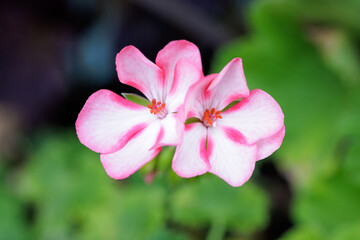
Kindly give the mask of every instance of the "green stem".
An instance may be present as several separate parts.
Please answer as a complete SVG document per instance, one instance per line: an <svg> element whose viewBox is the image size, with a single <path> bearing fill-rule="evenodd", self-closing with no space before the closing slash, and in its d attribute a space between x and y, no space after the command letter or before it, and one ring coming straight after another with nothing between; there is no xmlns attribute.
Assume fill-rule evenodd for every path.
<svg viewBox="0 0 360 240"><path fill-rule="evenodd" d="M226 230L226 223L225 219L221 218L215 217L212 221L210 229L207 235L206 240L222 240Z"/></svg>

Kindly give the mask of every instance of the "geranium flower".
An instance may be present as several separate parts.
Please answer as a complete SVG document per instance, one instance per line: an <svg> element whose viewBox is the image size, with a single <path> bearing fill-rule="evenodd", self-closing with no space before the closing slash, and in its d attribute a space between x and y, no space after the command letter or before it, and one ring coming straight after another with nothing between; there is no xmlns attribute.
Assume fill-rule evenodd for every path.
<svg viewBox="0 0 360 240"><path fill-rule="evenodd" d="M195 117L200 121L185 126L184 138L182 143L177 148L173 160L173 169L180 177L191 177L209 172L218 176L233 186L239 186L246 182L252 174L256 161L267 157L280 147L285 133L284 118L281 108L273 98L262 90L256 89L249 92L243 71L241 58L236 58L226 65L220 73L210 75L195 83L186 96L185 105L185 113L188 118ZM236 100L243 98L240 102L227 110L223 111L226 106Z"/></svg>
<svg viewBox="0 0 360 240"><path fill-rule="evenodd" d="M116 55L116 67L119 81L138 89L152 102L146 107L131 102L108 90L100 90L91 95L80 112L76 124L77 134L80 142L95 152L101 153L100 158L105 170L110 177L117 179L122 179L128 177L157 155L163 145L174 145L179 144L182 138L184 123L176 113L183 103L188 88L202 77L202 68L199 50L194 44L183 40L169 42L158 54L155 64L150 61L136 48L132 46L127 46Z"/></svg>

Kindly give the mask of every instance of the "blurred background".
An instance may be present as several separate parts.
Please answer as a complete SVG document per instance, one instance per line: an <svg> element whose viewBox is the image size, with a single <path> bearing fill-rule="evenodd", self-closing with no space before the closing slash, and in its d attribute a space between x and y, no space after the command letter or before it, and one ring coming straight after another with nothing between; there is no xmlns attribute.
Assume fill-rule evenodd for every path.
<svg viewBox="0 0 360 240"><path fill-rule="evenodd" d="M161 239L218 239L345 240L360 239L360 4L359 0L142 0L52 0L2 0L0 8L0 239L10 240L25 239L126 239L154 240ZM242 57L249 89L260 88L269 93L278 101L285 114L286 135L282 147L270 157L257 163L253 176L243 187L233 188L211 174L189 179L178 178L170 166L174 148L164 148L161 154L138 172L126 180L116 181L108 177L102 167L98 155L80 144L76 136L74 125L77 116L88 96L103 87L117 93L137 91L132 88L121 84L116 77L114 57L125 45L135 45L153 62L158 51L170 41L177 39L188 39L200 48L205 73L219 72L233 57Z"/></svg>

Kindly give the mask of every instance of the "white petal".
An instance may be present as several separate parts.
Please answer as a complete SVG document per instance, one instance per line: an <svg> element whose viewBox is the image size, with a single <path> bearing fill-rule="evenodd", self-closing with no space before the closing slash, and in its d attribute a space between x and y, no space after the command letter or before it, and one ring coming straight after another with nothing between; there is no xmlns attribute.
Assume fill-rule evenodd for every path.
<svg viewBox="0 0 360 240"><path fill-rule="evenodd" d="M175 69L174 80L171 87L166 99L167 109L171 112L177 112L180 105L184 103L185 97L190 87L195 83L200 80L203 76L202 71L197 68L193 63L186 59L180 59L176 65Z"/></svg>
<svg viewBox="0 0 360 240"><path fill-rule="evenodd" d="M185 129L183 141L177 148L173 158L172 168L179 176L188 178L203 174L203 173L207 172L209 168L206 149L206 139L207 129L200 123L193 123L185 126Z"/></svg>
<svg viewBox="0 0 360 240"><path fill-rule="evenodd" d="M200 52L196 45L192 43L185 40L178 40L176 41L172 41L165 46L162 50L160 50L156 58L156 64L163 70L164 74L164 91L163 93L165 97L169 92L173 83L174 77L175 68L180 58L181 59L185 59L193 63L193 65L198 71L202 72L202 68Z"/></svg>
<svg viewBox="0 0 360 240"><path fill-rule="evenodd" d="M177 145L181 143L183 135L184 129L184 125L178 117L177 114L173 114L169 113L165 118L160 121L161 125L160 133L158 138L154 147L157 147L167 145Z"/></svg>
<svg viewBox="0 0 360 240"><path fill-rule="evenodd" d="M240 186L248 180L252 174L255 166L257 149L255 144L250 146L242 144L238 141L234 141L234 138L229 138L225 132L221 128L218 127L214 128L209 128L208 132L207 151L209 155L210 168L209 172L210 172L218 176L224 180L228 183L233 186Z"/></svg>
<svg viewBox="0 0 360 240"><path fill-rule="evenodd" d="M189 90L187 94L186 94L184 106L184 114L186 118L195 117L200 119L201 120L207 107L208 109L209 107L209 97L206 93L206 90L211 82L212 81L216 78L217 74L211 74L201 79L189 88Z"/></svg>
<svg viewBox="0 0 360 240"><path fill-rule="evenodd" d="M262 139L256 142L257 148L257 160L261 160L269 156L281 146L285 133L285 127L284 127L272 136L264 139Z"/></svg>
<svg viewBox="0 0 360 240"><path fill-rule="evenodd" d="M261 90L257 89L251 91L249 97L243 99L233 107L222 113L222 119L218 120L216 124L223 126L229 126L234 128L240 132L245 137L247 144L252 144L261 139L270 137L279 131L284 125L284 116L280 107L276 101L268 94Z"/></svg>
<svg viewBox="0 0 360 240"><path fill-rule="evenodd" d="M80 142L92 150L101 153L108 153L117 151L121 148L138 132L157 119L154 115L150 114L149 109L131 102L108 90L99 90L90 96L79 114L75 125Z"/></svg>
<svg viewBox="0 0 360 240"><path fill-rule="evenodd" d="M161 148L152 148L155 143L160 131L160 124L158 120L150 125L140 132L129 141L123 148L116 152L108 154L101 154L100 158L102 163L105 170L109 176L115 179L122 179L128 177L139 169L144 165L151 160L160 152Z"/></svg>
<svg viewBox="0 0 360 240"><path fill-rule="evenodd" d="M163 72L160 68L145 57L138 49L133 46L127 46L118 53L116 57L116 68L119 80L123 83L131 86L139 90L150 100L155 99L158 101L164 102L163 95Z"/></svg>
<svg viewBox="0 0 360 240"><path fill-rule="evenodd" d="M212 105L208 107L213 107L217 110L223 110L227 105L236 100L245 97L249 96L249 91L244 74L243 70L242 61L240 58L235 58L227 64L213 81L210 85L207 90L207 94L209 95L210 105Z"/></svg>

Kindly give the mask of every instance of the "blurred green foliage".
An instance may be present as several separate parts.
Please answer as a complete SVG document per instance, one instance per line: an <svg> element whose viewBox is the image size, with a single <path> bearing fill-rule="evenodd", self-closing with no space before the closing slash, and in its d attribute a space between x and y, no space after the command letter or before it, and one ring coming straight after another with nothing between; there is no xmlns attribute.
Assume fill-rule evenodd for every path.
<svg viewBox="0 0 360 240"><path fill-rule="evenodd" d="M210 224L212 229L209 233L209 239L221 239L226 228L234 232L245 234L249 234L265 227L267 222L267 210L268 204L266 194L255 185L250 183L240 188L233 188L220 179L212 175L208 175L199 179L199 181L184 185L179 188L172 197L172 215L174 220L189 227L199 226L200 227L205 227Z"/></svg>
<svg viewBox="0 0 360 240"><path fill-rule="evenodd" d="M88 150L79 143L74 133L66 133L54 132L47 134L42 134L38 137L37 144L33 149L37 150L31 155L27 165L24 169L19 182L18 192L34 207L35 222L31 232L35 239L116 239L119 235L126 239L151 239L152 235L158 234L164 226L164 218L165 214L163 209L165 193L161 186L155 185L145 186L143 182L135 178L130 185L122 184L109 178L104 171L99 160L98 154Z"/></svg>
<svg viewBox="0 0 360 240"><path fill-rule="evenodd" d="M338 1L334 0L257 0L246 11L249 34L218 49L213 62L212 72L219 72L232 58L242 57L245 73L250 89L260 88L272 95L279 103L285 114L286 135L282 146L271 158L290 184L292 193L291 218L294 224L280 239L287 240L307 239L312 240L341 240L360 239L360 59L359 53L360 31L360 2L356 0ZM171 159L175 148L164 148L160 155L127 180L115 181L107 176L99 160L99 155L89 150L78 142L75 131L56 130L38 133L30 140L31 146L25 158L25 163L10 173L6 161L0 161L0 239L149 239L266 239L259 233L269 225L271 199L256 179L258 172L243 187L233 188L211 174L191 179L181 179L171 169ZM147 102L133 95L125 95L129 99L144 106Z"/></svg>
<svg viewBox="0 0 360 240"><path fill-rule="evenodd" d="M357 12L360 8L360 1L307 1L273 0L271 1L258 1L248 14L251 26L249 35L226 45L218 50L213 65L213 71L217 72L233 58L238 57L243 59L244 69L250 89L260 88L268 92L278 101L284 112L285 117L286 135L282 146L275 154L276 163L282 170L292 184L294 195L292 214L295 226L283 236L283 240L304 239L359 239L358 224L360 217L360 183L359 179L360 149L360 73L360 61L358 47L360 28L360 16Z"/></svg>
<svg viewBox="0 0 360 240"><path fill-rule="evenodd" d="M10 239L8 240L26 239L28 237L25 224L25 220L23 218L23 213L22 204L20 200L13 194L5 183L4 173L5 171L4 166L2 166L2 162L0 160L0 239Z"/></svg>
<svg viewBox="0 0 360 240"><path fill-rule="evenodd" d="M189 234L181 228L193 228L196 234L206 234L204 229L214 229L221 238L226 231L236 234L249 235L266 225L268 219L267 196L257 185L249 184L243 188L232 188L222 181L210 175L204 176L200 181L188 180L184 181L169 169L174 148L165 148L159 156L127 180L117 181L108 177L101 165L98 154L91 151L79 143L74 132L49 131L40 133L32 141L33 146L25 165L18 174L16 181L11 183L15 190L0 190L1 196L0 212L7 220L6 225L1 224L0 232L2 239L143 239L190 239ZM151 184L145 182L146 175L150 173L156 168L159 172ZM24 212L26 208L30 213L29 219L24 219ZM193 224L188 224L189 216ZM220 219L221 229L217 224ZM200 231L195 230L200 225ZM23 198L23 202L18 201Z"/></svg>

